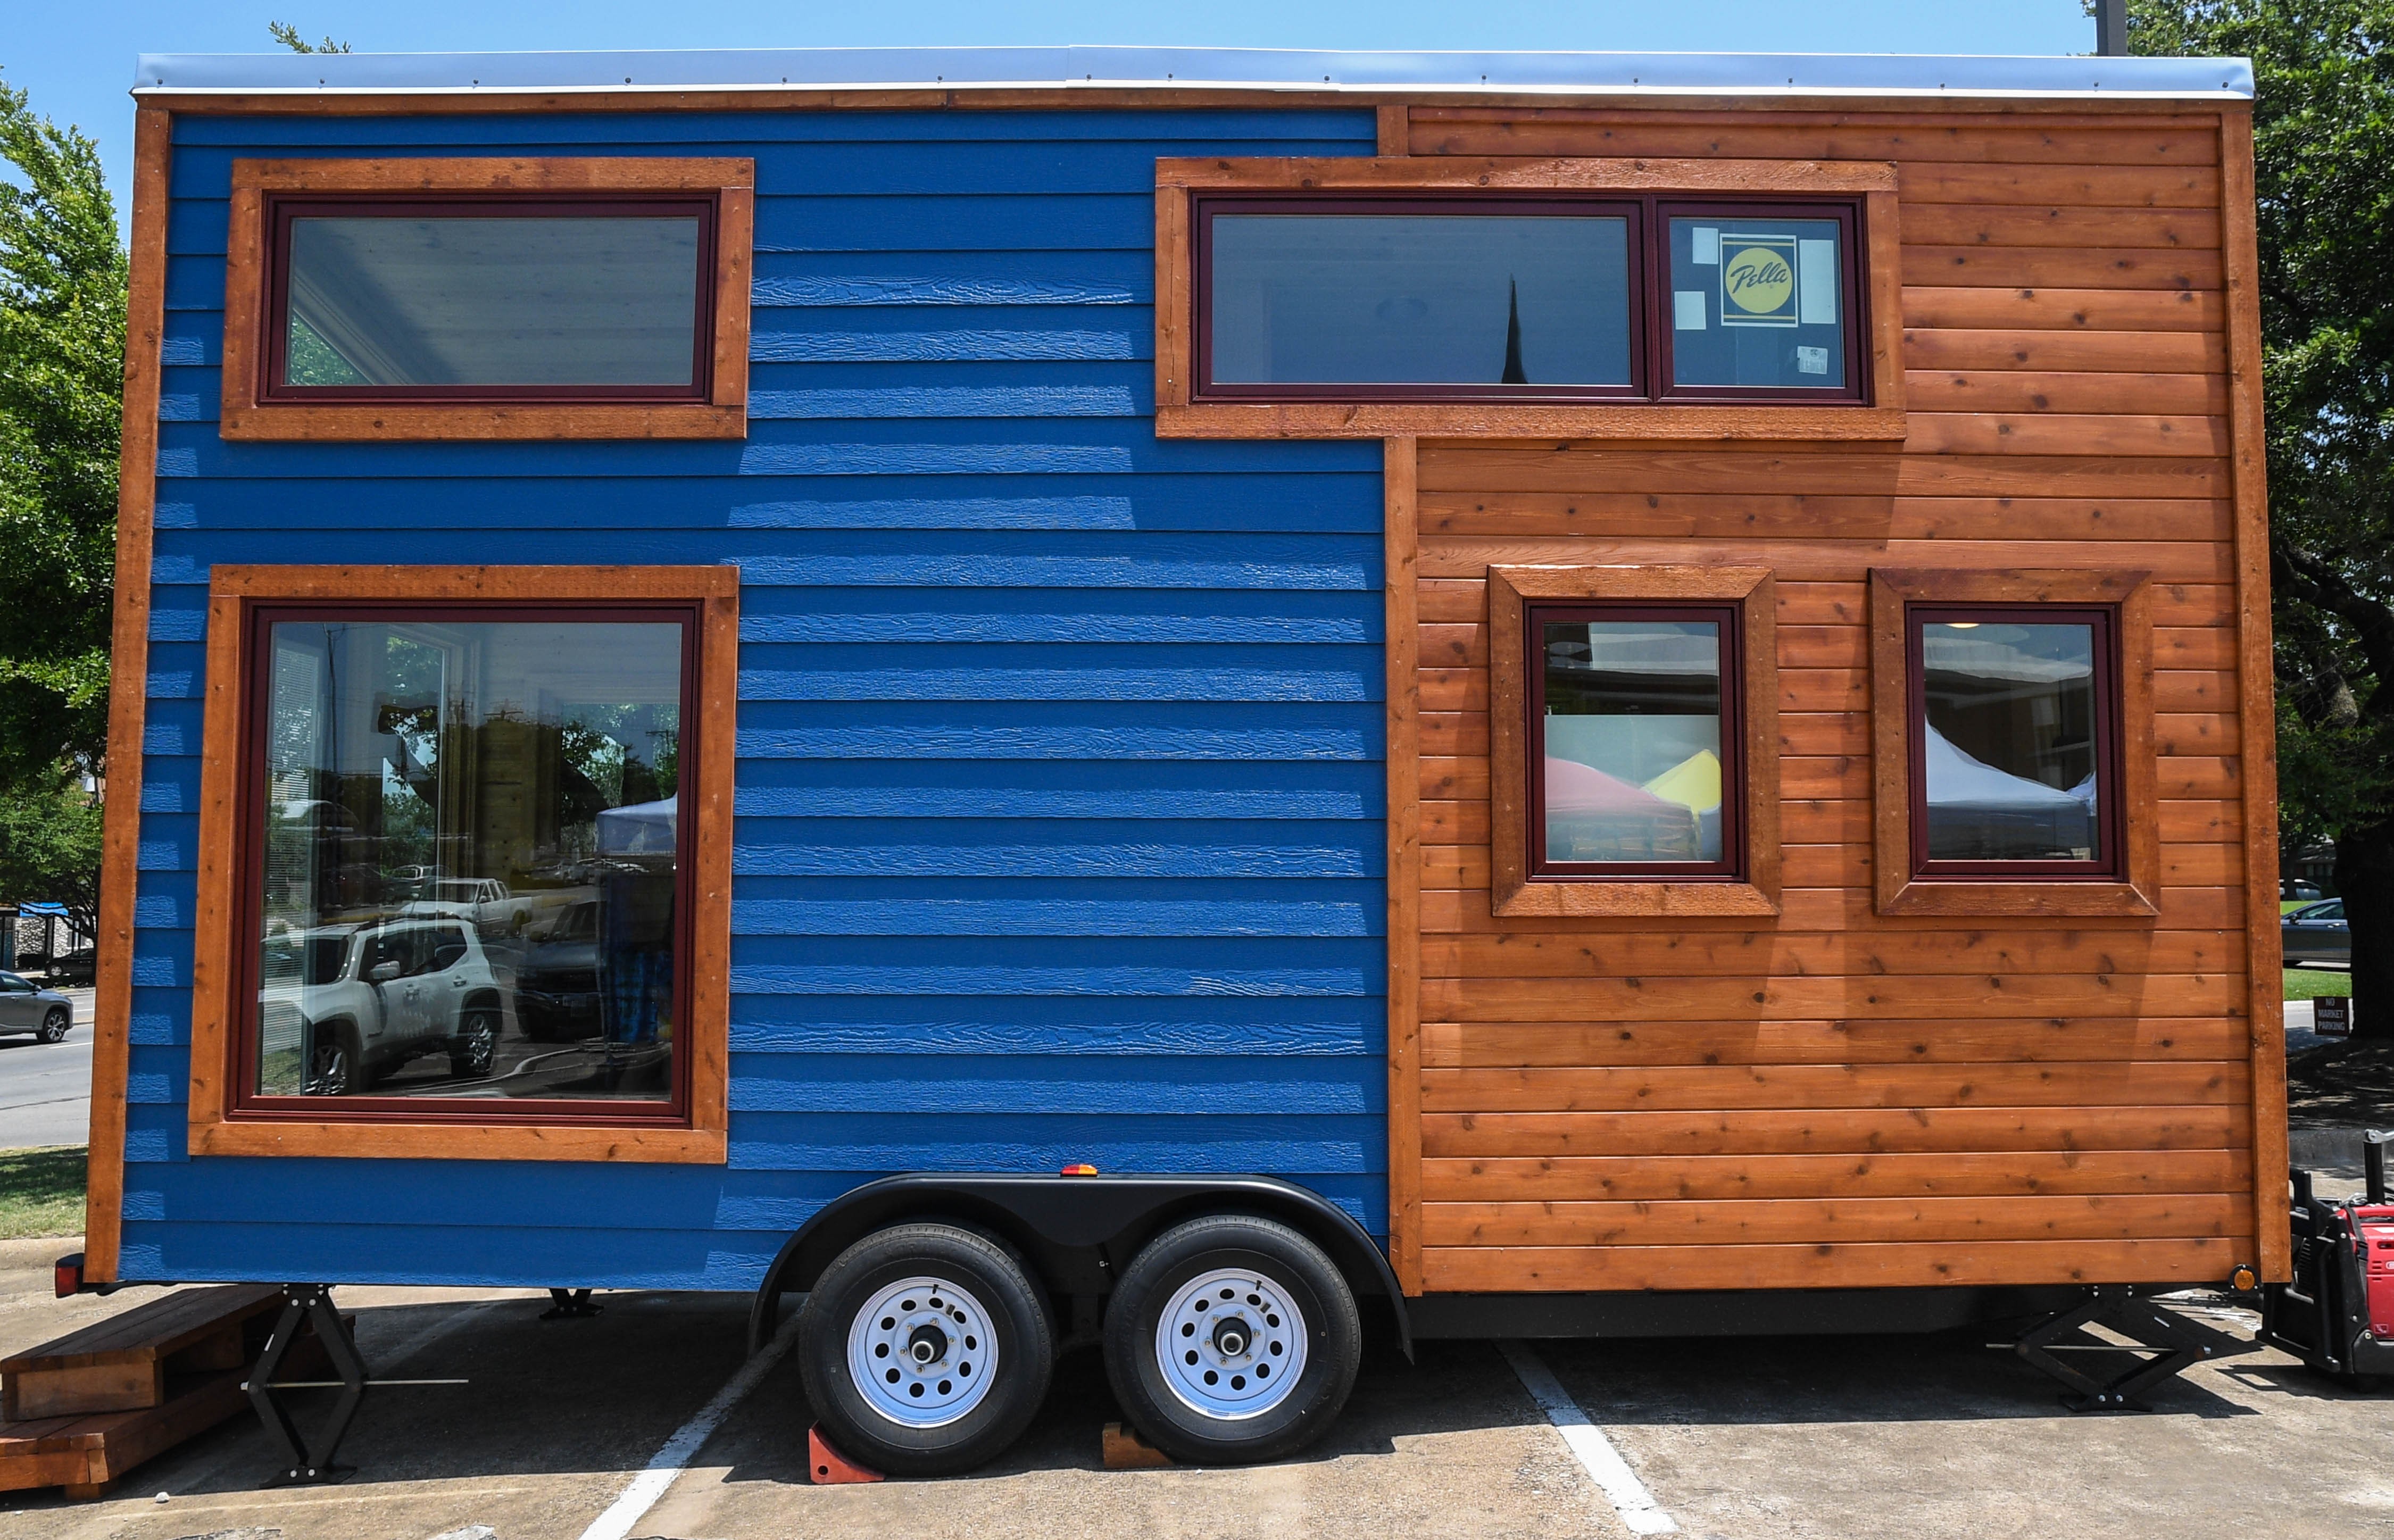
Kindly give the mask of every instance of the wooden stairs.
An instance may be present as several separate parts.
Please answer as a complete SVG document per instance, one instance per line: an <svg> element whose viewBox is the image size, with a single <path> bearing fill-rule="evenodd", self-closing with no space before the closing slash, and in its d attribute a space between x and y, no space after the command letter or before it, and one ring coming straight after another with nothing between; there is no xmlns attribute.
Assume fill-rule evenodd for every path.
<svg viewBox="0 0 2394 1540"><path fill-rule="evenodd" d="M250 1407L243 1382L285 1300L274 1285L231 1284L177 1291L0 1362L0 1492L59 1485L70 1498L98 1498L136 1466ZM327 1361L312 1335L296 1343L281 1367L283 1374L320 1372Z"/></svg>

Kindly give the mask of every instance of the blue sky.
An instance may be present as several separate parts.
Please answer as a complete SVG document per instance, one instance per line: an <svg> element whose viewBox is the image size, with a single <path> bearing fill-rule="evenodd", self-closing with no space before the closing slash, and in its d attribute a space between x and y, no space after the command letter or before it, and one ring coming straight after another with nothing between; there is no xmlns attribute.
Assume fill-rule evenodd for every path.
<svg viewBox="0 0 2394 1540"><path fill-rule="evenodd" d="M31 90L36 111L80 126L99 141L121 202L130 154L131 103L126 96L139 52L269 52L268 20L288 20L311 38L330 33L362 51L778 46L1114 44L1410 49L1454 48L2050 54L2092 52L2094 29L2078 0L2000 0L1978 7L1910 0L845 0L845 4L598 0L411 0L406 6L342 0L276 0L265 5L184 0L6 0L8 19L0 30L0 78Z"/></svg>

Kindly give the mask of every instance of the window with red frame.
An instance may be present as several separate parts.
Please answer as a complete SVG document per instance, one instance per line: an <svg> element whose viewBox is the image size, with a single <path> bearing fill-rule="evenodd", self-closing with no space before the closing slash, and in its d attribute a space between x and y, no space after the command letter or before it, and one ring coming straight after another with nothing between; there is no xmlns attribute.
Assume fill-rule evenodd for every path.
<svg viewBox="0 0 2394 1540"><path fill-rule="evenodd" d="M1918 878L2117 878L2122 869L2118 617L2114 607L1914 604L1906 606L1910 812L1913 874Z"/></svg>
<svg viewBox="0 0 2394 1540"><path fill-rule="evenodd" d="M1743 879L1744 866L1740 612L1734 604L1575 603L1530 605L1524 628L1527 661L1529 871L1532 878Z"/></svg>
<svg viewBox="0 0 2394 1540"><path fill-rule="evenodd" d="M695 605L258 605L249 620L241 845L242 981L236 991L236 1102L248 1116L443 1118L470 1123L672 1120L688 1115L691 823L682 810L695 774L692 711L700 627Z"/></svg>
<svg viewBox="0 0 2394 1540"><path fill-rule="evenodd" d="M1854 404L1867 401L1860 205L1854 202L1707 201L1599 194L1237 195L1198 195L1192 205L1197 400L1337 401L1697 401Z"/></svg>
<svg viewBox="0 0 2394 1540"><path fill-rule="evenodd" d="M344 402L476 401L657 402L708 400L711 384L717 204L711 197L625 194L598 198L346 195L270 194L267 210L270 261L263 317L264 401Z"/></svg>

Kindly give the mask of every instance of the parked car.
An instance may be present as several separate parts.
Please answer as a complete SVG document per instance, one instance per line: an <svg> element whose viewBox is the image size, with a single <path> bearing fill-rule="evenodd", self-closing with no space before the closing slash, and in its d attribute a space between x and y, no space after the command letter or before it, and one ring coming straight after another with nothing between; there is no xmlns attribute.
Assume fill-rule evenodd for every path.
<svg viewBox="0 0 2394 1540"><path fill-rule="evenodd" d="M2322 890L2315 882L2298 878L2281 878L2281 901L2315 901L2323 898Z"/></svg>
<svg viewBox="0 0 2394 1540"><path fill-rule="evenodd" d="M261 989L262 1046L268 1053L299 1047L305 1094L361 1094L381 1075L422 1055L447 1052L453 1077L489 1074L503 1022L500 988L473 927L453 919L405 919L377 924L323 927L271 938L266 948L266 985Z"/></svg>
<svg viewBox="0 0 2394 1540"><path fill-rule="evenodd" d="M495 937L520 932L545 905L535 897L512 895L506 883L496 878L441 878L421 881L416 888L417 896L402 905L401 913L412 915L441 915L468 921L484 935Z"/></svg>
<svg viewBox="0 0 2394 1540"><path fill-rule="evenodd" d="M517 1010L526 1036L541 1041L588 1036L600 1027L598 902L585 899L559 910L547 925L529 932L533 939L515 969Z"/></svg>
<svg viewBox="0 0 2394 1540"><path fill-rule="evenodd" d="M32 1032L44 1043L59 1043L66 1037L72 1024L72 1004L64 994L41 987L14 973L0 971L0 1033Z"/></svg>
<svg viewBox="0 0 2394 1540"><path fill-rule="evenodd" d="M2284 961L2291 967L2306 963L2350 963L2350 939L2341 897L2305 905L2282 915L2282 934Z"/></svg>
<svg viewBox="0 0 2394 1540"><path fill-rule="evenodd" d="M58 955L47 962L45 969L47 981L53 985L76 986L90 986L96 982L96 949L84 948Z"/></svg>

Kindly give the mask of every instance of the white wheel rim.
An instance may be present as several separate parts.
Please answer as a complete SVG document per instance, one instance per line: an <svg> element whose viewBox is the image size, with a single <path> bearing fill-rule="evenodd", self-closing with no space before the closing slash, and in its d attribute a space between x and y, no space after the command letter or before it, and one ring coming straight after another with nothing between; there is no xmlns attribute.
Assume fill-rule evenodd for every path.
<svg viewBox="0 0 2394 1540"><path fill-rule="evenodd" d="M996 1377L998 1356L991 1314L975 1295L950 1280L923 1275L904 1279L880 1289L854 1314L848 1333L848 1363L852 1380L875 1413L910 1429L937 1428L967 1416L986 1397Z"/></svg>
<svg viewBox="0 0 2394 1540"><path fill-rule="evenodd" d="M1168 1300L1156 1328L1155 1349L1164 1383L1177 1400L1203 1416L1238 1422L1266 1414L1286 1400L1300 1381L1309 1351L1309 1330L1286 1286L1248 1270L1213 1270L1188 1281Z"/></svg>

